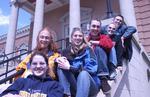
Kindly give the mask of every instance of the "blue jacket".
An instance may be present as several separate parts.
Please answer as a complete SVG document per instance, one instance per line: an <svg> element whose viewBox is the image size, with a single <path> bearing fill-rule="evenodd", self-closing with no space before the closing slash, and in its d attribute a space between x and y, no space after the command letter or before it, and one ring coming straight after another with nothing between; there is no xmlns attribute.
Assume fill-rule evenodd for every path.
<svg viewBox="0 0 150 97"><path fill-rule="evenodd" d="M59 84L59 83L55 81L51 81L53 80L49 77L45 78L40 78L33 75L29 75L31 76L28 76L28 78L19 78L9 87L0 95L0 97L9 93L14 94L18 94L22 96L23 97L32 97L30 96L35 97L63 97L63 89Z"/></svg>
<svg viewBox="0 0 150 97"><path fill-rule="evenodd" d="M133 37L131 36L137 31L135 27L131 26L128 26L124 24L122 26L121 24L117 30L116 29L116 34L120 36L123 36L125 38Z"/></svg>
<svg viewBox="0 0 150 97"><path fill-rule="evenodd" d="M135 27L131 26L128 26L124 24L123 24L119 26L116 30L114 34L116 36L118 37L116 37L115 36L115 41L121 41L119 39L122 37L122 36L126 39L127 38L131 38L133 34L137 31ZM108 25L107 25L103 27L102 28L102 34L107 34L107 29ZM118 39L116 38L118 38L120 38ZM114 39L113 38L113 40L114 40Z"/></svg>
<svg viewBox="0 0 150 97"><path fill-rule="evenodd" d="M78 54L73 54L71 53L71 49L70 45L67 49L63 50L62 55L66 57L70 63L71 65L70 69L73 73L74 71L74 74L78 75L80 71L84 70L88 72L92 77L94 79L98 86L100 86L100 81L97 75L97 70L98 66L96 58L96 56L91 48L89 47L88 46L81 50L80 50Z"/></svg>

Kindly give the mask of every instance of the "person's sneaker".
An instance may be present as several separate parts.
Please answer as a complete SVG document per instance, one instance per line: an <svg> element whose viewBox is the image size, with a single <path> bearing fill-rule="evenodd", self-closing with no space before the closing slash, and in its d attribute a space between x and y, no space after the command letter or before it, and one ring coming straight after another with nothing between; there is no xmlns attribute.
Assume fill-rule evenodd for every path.
<svg viewBox="0 0 150 97"><path fill-rule="evenodd" d="M123 66L118 66L117 69L121 71L123 71Z"/></svg>
<svg viewBox="0 0 150 97"><path fill-rule="evenodd" d="M111 90L111 88L109 84L108 83L106 78L101 78L101 88L104 94L110 94Z"/></svg>
<svg viewBox="0 0 150 97"><path fill-rule="evenodd" d="M109 80L115 80L117 75L117 73L115 69L114 71L110 73L109 78Z"/></svg>

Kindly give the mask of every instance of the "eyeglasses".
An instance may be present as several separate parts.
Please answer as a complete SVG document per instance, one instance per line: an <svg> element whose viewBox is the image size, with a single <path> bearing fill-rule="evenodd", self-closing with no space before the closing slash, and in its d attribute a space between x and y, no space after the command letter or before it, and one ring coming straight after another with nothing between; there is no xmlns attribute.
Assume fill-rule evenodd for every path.
<svg viewBox="0 0 150 97"><path fill-rule="evenodd" d="M116 28L114 28L109 26L108 28L114 31L115 31Z"/></svg>
<svg viewBox="0 0 150 97"><path fill-rule="evenodd" d="M98 25L92 25L93 28L100 28L100 26Z"/></svg>

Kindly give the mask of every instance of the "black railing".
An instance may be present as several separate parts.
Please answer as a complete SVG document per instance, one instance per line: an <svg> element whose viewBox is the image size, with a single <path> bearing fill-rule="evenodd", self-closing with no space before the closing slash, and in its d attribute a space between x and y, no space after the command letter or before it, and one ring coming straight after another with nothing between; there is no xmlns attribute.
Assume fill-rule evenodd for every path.
<svg viewBox="0 0 150 97"><path fill-rule="evenodd" d="M8 70L9 68L8 68L10 64L12 65L10 62L14 62L14 65L16 60L18 60L18 58L20 59L22 55L22 56L31 52L31 51L27 51L26 49L21 49L22 50L14 51L14 52L7 54L4 53L4 55L0 57L4 57L4 60L3 61L0 61L0 65L3 65L4 66L5 65L6 66L6 70L5 73L1 74L0 77L2 80L0 80L1 83L0 83L1 84L6 82L6 79L8 81L8 79L11 80L9 75L9 77L7 77L8 73L11 73L11 72L15 71L15 68L11 69L11 70ZM11 58L8 58L9 55L13 55L16 54L18 52L24 51L25 52L19 55L16 55L17 56L11 57ZM14 74L15 75L18 74L18 73ZM2 79L3 76L4 78ZM6 59L5 59L6 58ZM19 73L20 74L20 73Z"/></svg>
<svg viewBox="0 0 150 97"><path fill-rule="evenodd" d="M22 75L25 70L23 69L19 71L1 80L0 79L0 84L2 84L8 81L10 82L8 83L12 83L13 78L19 75ZM13 70L12 70L6 73L9 73L15 70L14 68ZM4 74L6 74L5 72Z"/></svg>
<svg viewBox="0 0 150 97"><path fill-rule="evenodd" d="M9 63L8 65L8 63L17 59L26 54L31 53L31 51L29 51L25 50L27 51L19 55L17 55L11 58L8 58L9 55L14 54L20 51L16 51L8 54L4 54L5 57L7 57L7 59L0 62L0 66L2 64L6 64L6 72L0 75L0 80L1 78L0 83L1 84L6 83L8 80L10 84L11 83L13 78L15 77L23 74L24 70L21 70L12 74L7 77L8 73L10 73L16 70L14 69L16 68L14 68L10 70L8 70ZM65 39L61 39L56 41L59 46L59 48L57 49L62 50L64 48L66 48L69 44L69 38L63 38ZM6 77L2 79L1 79L4 75Z"/></svg>
<svg viewBox="0 0 150 97"><path fill-rule="evenodd" d="M67 45L68 47L70 43L69 42L69 36L68 38L64 38L56 41L59 47L58 46L58 50L61 50L67 47Z"/></svg>
<svg viewBox="0 0 150 97"><path fill-rule="evenodd" d="M2 52L0 55L0 62L3 62L5 60L6 56L5 52ZM4 64L0 64L0 66L3 65L4 67Z"/></svg>

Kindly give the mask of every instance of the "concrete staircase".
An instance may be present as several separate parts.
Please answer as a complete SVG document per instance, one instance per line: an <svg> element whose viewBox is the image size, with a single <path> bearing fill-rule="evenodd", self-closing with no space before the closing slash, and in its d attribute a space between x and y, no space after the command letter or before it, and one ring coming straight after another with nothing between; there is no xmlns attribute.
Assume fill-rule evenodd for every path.
<svg viewBox="0 0 150 97"><path fill-rule="evenodd" d="M124 64L126 64L128 63L124 61L123 63L124 63L123 67L123 71L121 71L117 69L116 68L117 74L117 76L115 80L109 81L108 82L111 87L111 91L110 94L105 95L102 91L101 89L97 96L98 97L114 97L114 95L122 79L122 78L124 75L126 71L127 66Z"/></svg>
<svg viewBox="0 0 150 97"><path fill-rule="evenodd" d="M98 97L150 97L150 91L149 93L150 87L150 60L143 48L140 44L135 41L133 41L133 56L130 62L125 62L127 61L122 62L124 63L123 72L117 71L117 76L116 80L112 81L109 81L109 83L112 89L111 88L111 93L107 95L103 94L103 93L100 89L100 91L97 96Z"/></svg>

